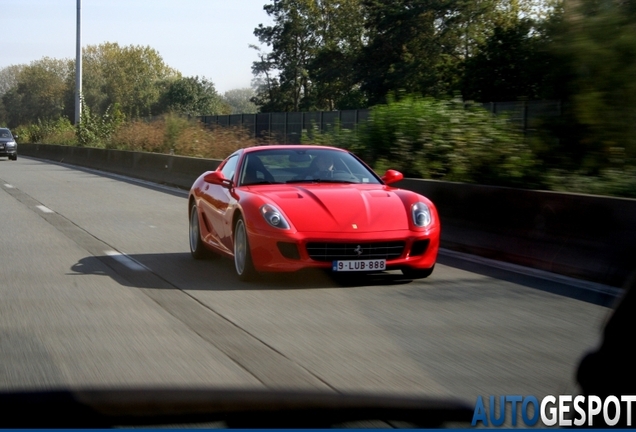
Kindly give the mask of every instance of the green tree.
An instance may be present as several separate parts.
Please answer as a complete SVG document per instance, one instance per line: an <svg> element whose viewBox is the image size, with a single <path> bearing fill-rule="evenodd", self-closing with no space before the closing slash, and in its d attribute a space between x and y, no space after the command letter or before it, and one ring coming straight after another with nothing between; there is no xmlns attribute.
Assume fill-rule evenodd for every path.
<svg viewBox="0 0 636 432"><path fill-rule="evenodd" d="M162 90L161 84L170 79L181 77L179 73L165 64L159 53L154 49L147 46L138 46L132 45L123 47L116 43L103 43L105 44L88 46L83 49L83 96L84 102L95 115L104 114L109 107L117 105L123 114L129 118L137 118L153 115L153 108L157 106ZM73 86L70 85L75 80L74 73L69 81L69 91L67 98L67 113L73 112L74 107Z"/></svg>
<svg viewBox="0 0 636 432"><path fill-rule="evenodd" d="M352 78L353 59L364 39L363 15L359 0L274 0L271 4L265 5L264 9L273 19L274 23L270 26L259 25L254 32L261 44L271 47L271 52L264 53L258 48L259 60L254 63L252 68L258 87L254 101L264 111L293 111L337 108L341 99L347 99L356 89Z"/></svg>
<svg viewBox="0 0 636 432"><path fill-rule="evenodd" d="M0 97L2 96L10 90L18 85L18 78L23 69L24 69L25 65L12 65L0 69Z"/></svg>
<svg viewBox="0 0 636 432"><path fill-rule="evenodd" d="M556 22L552 45L552 53L559 62L559 73L556 80L553 94L563 100L564 114L559 120L550 124L550 132L555 138L549 147L542 149L541 156L548 167L563 168L572 171L578 170L585 175L596 175L609 168L618 169L636 165L636 62L636 7L634 2L618 2L607 0L582 0L576 3L566 4L561 19Z"/></svg>
<svg viewBox="0 0 636 432"><path fill-rule="evenodd" d="M253 63L253 72L257 78L258 91L254 101L264 111L291 111L315 109L325 110L359 108L384 102L389 93L401 90L411 93L436 96L451 95L461 90L466 62L478 53L496 28L506 29L516 26L520 19L542 20L551 8L549 2L558 0L274 0L264 8L274 21L270 27L261 25L254 31L260 42L272 50L266 54L259 49L259 61Z"/></svg>
<svg viewBox="0 0 636 432"><path fill-rule="evenodd" d="M218 94L212 82L204 77L200 78L198 77L192 77L178 78L170 80L165 83L165 89L160 96L155 113L173 112L190 116L213 115L228 112L229 108Z"/></svg>
<svg viewBox="0 0 636 432"><path fill-rule="evenodd" d="M307 67L316 46L316 39L312 32L312 24L307 14L306 1L302 0L274 0L272 4L265 5L264 10L274 19L274 25L265 27L261 23L254 31L260 42L271 47L272 51L261 56L261 60L253 66L253 71L260 75L265 75L267 81L259 91L263 95L258 101L262 104L261 111L297 111L306 108L303 103L304 96L309 94L311 85L307 71Z"/></svg>
<svg viewBox="0 0 636 432"><path fill-rule="evenodd" d="M452 95L460 92L467 62L479 53L486 42L493 34L495 28L506 29L514 27L521 17L543 18L542 8L549 10L548 5L536 0L364 0L368 40L361 52L357 65L361 87L367 96L371 105L384 102L390 93L401 90L409 93L439 97Z"/></svg>
<svg viewBox="0 0 636 432"><path fill-rule="evenodd" d="M285 100L286 98L281 88L277 74L276 66L271 53L265 53L256 45L249 46L257 51L259 60L252 63L252 72L255 77L252 84L256 89L256 95L250 99L254 104L258 106L261 112L285 111L289 106Z"/></svg>
<svg viewBox="0 0 636 432"><path fill-rule="evenodd" d="M231 109L231 114L253 114L258 111L258 107L250 100L256 96L254 89L248 87L246 88L240 88L227 91L223 94L223 100Z"/></svg>
<svg viewBox="0 0 636 432"><path fill-rule="evenodd" d="M104 67L105 61L105 51L109 48L105 44L101 45L89 45L83 48L82 59L82 97L84 106L88 108L94 116L104 114L111 105L117 101L113 100L106 91L108 78ZM66 111L68 118L74 118L75 100L75 73L69 79L68 86L69 90L66 101Z"/></svg>
<svg viewBox="0 0 636 432"><path fill-rule="evenodd" d="M313 85L312 97L312 104L324 110L361 108L366 106L366 101L358 83L356 72L356 60L366 40L365 18L363 6L360 0L319 1L312 3L312 15L317 23L316 28L319 43L314 55L308 65L308 72Z"/></svg>
<svg viewBox="0 0 636 432"><path fill-rule="evenodd" d="M18 77L25 65L12 65L4 68L0 69L0 125L8 124L8 113L2 98L7 92L17 87L18 83Z"/></svg>
<svg viewBox="0 0 636 432"><path fill-rule="evenodd" d="M362 50L358 62L357 68L363 91L367 94L371 105L382 103L390 92L402 90L408 93L438 95L446 93L450 90L438 72L441 65L440 59L445 50L438 29L447 11L443 6L442 1L406 0L389 1L385 0L364 0L367 15L366 26L369 32L369 41Z"/></svg>
<svg viewBox="0 0 636 432"><path fill-rule="evenodd" d="M506 27L498 26L494 29L494 33L478 48L478 53L466 60L462 88L463 98L482 102L503 101L515 101L521 98L530 100L545 98L548 92L547 83L554 67L546 50L548 41L531 20L518 20L517 22Z"/></svg>
<svg viewBox="0 0 636 432"><path fill-rule="evenodd" d="M63 115L65 93L67 89L66 83L71 70L71 62L67 60L61 60L45 57L22 68L17 75L17 84L2 95L2 100L6 110L7 122L10 127L15 127L21 124L29 124L41 120L55 119Z"/></svg>

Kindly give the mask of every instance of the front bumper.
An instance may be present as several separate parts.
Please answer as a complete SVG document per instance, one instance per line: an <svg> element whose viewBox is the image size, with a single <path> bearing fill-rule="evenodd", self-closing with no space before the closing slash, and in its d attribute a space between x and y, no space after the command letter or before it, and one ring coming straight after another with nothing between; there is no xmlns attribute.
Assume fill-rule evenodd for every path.
<svg viewBox="0 0 636 432"><path fill-rule="evenodd" d="M0 157L5 157L17 155L17 147L6 147L4 144L0 144Z"/></svg>
<svg viewBox="0 0 636 432"><path fill-rule="evenodd" d="M403 243L403 248L397 254L391 254L386 257L387 270L404 268L421 269L429 269L435 264L439 248L439 241L440 233L439 228L434 227L426 231L399 230L395 231L368 233L299 233L289 234L283 231L278 233L274 232L260 233L248 231L248 235L253 262L256 270L265 272L291 272L307 268L326 269L332 269L332 260L328 257L312 258L308 251L308 244L353 245L360 245L362 250L374 245ZM337 259L369 259L368 255L356 256L351 254Z"/></svg>

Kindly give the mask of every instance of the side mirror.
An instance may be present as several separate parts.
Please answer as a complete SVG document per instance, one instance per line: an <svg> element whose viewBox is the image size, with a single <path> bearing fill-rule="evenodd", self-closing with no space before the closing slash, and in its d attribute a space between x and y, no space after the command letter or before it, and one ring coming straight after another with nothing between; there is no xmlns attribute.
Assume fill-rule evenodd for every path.
<svg viewBox="0 0 636 432"><path fill-rule="evenodd" d="M12 136L15 138L13 139L17 139L16 140L20 137L17 135Z"/></svg>
<svg viewBox="0 0 636 432"><path fill-rule="evenodd" d="M208 183L220 185L224 187L231 188L234 183L230 180L225 178L220 171L212 171L204 176L203 180Z"/></svg>
<svg viewBox="0 0 636 432"><path fill-rule="evenodd" d="M391 170L387 170L385 174L381 178L384 183L388 185L399 181L403 179L404 177L402 173L398 171L389 169Z"/></svg>

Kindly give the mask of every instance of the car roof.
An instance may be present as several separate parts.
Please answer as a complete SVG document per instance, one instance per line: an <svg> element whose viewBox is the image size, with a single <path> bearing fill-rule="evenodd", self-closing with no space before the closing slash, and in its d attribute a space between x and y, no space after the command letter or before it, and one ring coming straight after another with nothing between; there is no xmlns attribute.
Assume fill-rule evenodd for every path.
<svg viewBox="0 0 636 432"><path fill-rule="evenodd" d="M283 144L278 144L274 145L266 145L250 147L244 148L245 153L266 150L321 150L333 150L337 151L346 152L346 150L334 147L317 145L305 145Z"/></svg>

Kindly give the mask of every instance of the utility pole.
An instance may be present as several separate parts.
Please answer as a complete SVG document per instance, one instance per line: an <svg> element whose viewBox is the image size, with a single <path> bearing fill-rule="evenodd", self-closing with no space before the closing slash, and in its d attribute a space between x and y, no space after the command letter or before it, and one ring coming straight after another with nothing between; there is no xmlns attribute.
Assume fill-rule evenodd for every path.
<svg viewBox="0 0 636 432"><path fill-rule="evenodd" d="M81 35L81 0L77 0L77 28L76 33L77 37L76 42L76 77L75 100L75 125L79 125L81 120L82 100L82 58Z"/></svg>

